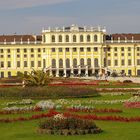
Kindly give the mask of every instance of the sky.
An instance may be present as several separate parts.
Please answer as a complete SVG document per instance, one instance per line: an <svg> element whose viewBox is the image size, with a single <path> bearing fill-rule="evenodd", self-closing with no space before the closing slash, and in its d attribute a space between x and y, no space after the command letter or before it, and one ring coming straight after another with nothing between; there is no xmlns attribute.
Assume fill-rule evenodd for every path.
<svg viewBox="0 0 140 140"><path fill-rule="evenodd" d="M0 0L0 34L41 34L42 28L46 29L49 27L57 27L70 26L71 24L75 24L79 26L89 26L98 27L96 26L106 27L108 33L140 33L140 0Z"/></svg>

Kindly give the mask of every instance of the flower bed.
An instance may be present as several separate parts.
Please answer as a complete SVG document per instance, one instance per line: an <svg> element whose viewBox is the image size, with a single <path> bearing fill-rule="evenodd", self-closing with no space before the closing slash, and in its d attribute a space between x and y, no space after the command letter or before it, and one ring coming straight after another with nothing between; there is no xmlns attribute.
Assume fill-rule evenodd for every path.
<svg viewBox="0 0 140 140"><path fill-rule="evenodd" d="M98 116L94 114L90 114L82 115L74 114L67 112L65 112L63 113L64 117L70 117L82 119L93 120L111 121L124 122L140 122L140 118L139 116L137 117L125 117L113 115L114 116L109 115L111 116ZM8 118L0 119L0 122L9 122L24 121L28 121L38 119L52 117L58 114L62 114L61 113L54 110L50 110L48 113L44 113L35 115L33 115L30 117L26 117L10 118L12 119Z"/></svg>
<svg viewBox="0 0 140 140"><path fill-rule="evenodd" d="M101 132L102 130L95 125L93 121L89 120L85 120L78 118L69 117L67 118L62 115L64 114L58 114L53 117L49 119L47 119L44 121L40 122L39 127L39 128L38 132L40 133L44 133L56 135L77 135L92 134L96 134Z"/></svg>
<svg viewBox="0 0 140 140"><path fill-rule="evenodd" d="M19 105L29 105L34 103L34 101L30 99L22 99L21 101L9 102L6 103L6 106Z"/></svg>
<svg viewBox="0 0 140 140"><path fill-rule="evenodd" d="M73 114L71 113L65 112L64 115L66 117L71 117L83 119L92 120L97 120L108 121L112 121L127 122L137 122L138 121L139 122L140 121L140 117L132 117L128 118L128 117L114 116L98 116L93 114L92 116L92 114L84 115Z"/></svg>
<svg viewBox="0 0 140 140"><path fill-rule="evenodd" d="M125 102L124 105L124 107L129 108L140 108L140 102Z"/></svg>
<svg viewBox="0 0 140 140"><path fill-rule="evenodd" d="M122 113L122 110L118 109L105 109L107 108L103 109L94 109L82 108L84 109L74 107L72 108L67 108L66 110L70 111L71 112L82 112L95 113Z"/></svg>

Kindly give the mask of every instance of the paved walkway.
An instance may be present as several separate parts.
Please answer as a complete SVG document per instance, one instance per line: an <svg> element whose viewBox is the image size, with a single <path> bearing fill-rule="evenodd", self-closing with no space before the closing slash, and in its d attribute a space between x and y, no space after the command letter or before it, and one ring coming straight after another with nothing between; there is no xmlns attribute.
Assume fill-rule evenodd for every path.
<svg viewBox="0 0 140 140"><path fill-rule="evenodd" d="M119 81L123 82L125 80L130 80L134 83L140 83L140 77L118 77L112 78L114 77L108 77L107 80L112 81ZM99 78L98 79L95 77L84 77L80 78L83 79L96 80L106 80L105 77Z"/></svg>

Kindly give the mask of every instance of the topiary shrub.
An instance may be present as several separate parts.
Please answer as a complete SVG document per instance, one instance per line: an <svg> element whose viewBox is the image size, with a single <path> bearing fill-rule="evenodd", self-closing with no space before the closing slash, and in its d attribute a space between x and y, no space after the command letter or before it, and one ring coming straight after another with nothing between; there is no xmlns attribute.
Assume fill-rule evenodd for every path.
<svg viewBox="0 0 140 140"><path fill-rule="evenodd" d="M38 132L42 134L46 134L61 135L79 135L92 134L96 134L102 132L102 130L96 126L94 122L90 120L86 120L70 117L71 118L66 118L62 115L60 114L58 114L52 118L50 118L40 122L39 124L39 128Z"/></svg>
<svg viewBox="0 0 140 140"><path fill-rule="evenodd" d="M134 83L130 80L124 80L123 83Z"/></svg>

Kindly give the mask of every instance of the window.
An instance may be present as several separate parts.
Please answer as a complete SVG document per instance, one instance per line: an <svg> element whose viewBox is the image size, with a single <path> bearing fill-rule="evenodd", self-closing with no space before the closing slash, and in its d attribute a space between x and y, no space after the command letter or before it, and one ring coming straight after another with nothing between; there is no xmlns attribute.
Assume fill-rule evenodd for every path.
<svg viewBox="0 0 140 140"><path fill-rule="evenodd" d="M117 51L117 47L116 48L115 46L114 51Z"/></svg>
<svg viewBox="0 0 140 140"><path fill-rule="evenodd" d="M46 51L44 47L43 50L44 53Z"/></svg>
<svg viewBox="0 0 140 140"><path fill-rule="evenodd" d="M4 68L4 63L5 62L1 61L0 66L2 68Z"/></svg>
<svg viewBox="0 0 140 140"><path fill-rule="evenodd" d="M66 38L66 42L69 42L69 36L67 34L65 40Z"/></svg>
<svg viewBox="0 0 140 140"><path fill-rule="evenodd" d="M38 61L38 67L41 67L41 61Z"/></svg>
<svg viewBox="0 0 140 140"><path fill-rule="evenodd" d="M115 66L118 66L118 60L115 60L114 64L115 62Z"/></svg>
<svg viewBox="0 0 140 140"><path fill-rule="evenodd" d="M31 67L34 67L34 61L31 61Z"/></svg>
<svg viewBox="0 0 140 140"><path fill-rule="evenodd" d="M97 35L94 35L94 42L98 42L98 38Z"/></svg>
<svg viewBox="0 0 140 140"><path fill-rule="evenodd" d="M10 67L11 67L11 61L6 62L8 63L7 66Z"/></svg>
<svg viewBox="0 0 140 140"><path fill-rule="evenodd" d="M25 53L24 58L27 58L27 55Z"/></svg>
<svg viewBox="0 0 140 140"><path fill-rule="evenodd" d="M24 61L24 67L27 67L27 61Z"/></svg>
<svg viewBox="0 0 140 140"><path fill-rule="evenodd" d="M55 42L55 37L56 36L52 35L52 42Z"/></svg>
<svg viewBox="0 0 140 140"><path fill-rule="evenodd" d="M100 66L98 64L98 59L96 57L94 60L94 66L96 67Z"/></svg>
<svg viewBox="0 0 140 140"><path fill-rule="evenodd" d="M87 42L90 42L90 35L87 35Z"/></svg>
<svg viewBox="0 0 140 140"><path fill-rule="evenodd" d="M35 57L34 56L34 54L31 54L31 58Z"/></svg>
<svg viewBox="0 0 140 140"><path fill-rule="evenodd" d="M125 64L125 62L123 58L121 61L121 65L124 66Z"/></svg>
<svg viewBox="0 0 140 140"><path fill-rule="evenodd" d="M1 72L1 78L4 78L4 72Z"/></svg>
<svg viewBox="0 0 140 140"><path fill-rule="evenodd" d="M27 49L24 49L24 53L28 52L27 51Z"/></svg>
<svg viewBox="0 0 140 140"><path fill-rule="evenodd" d="M69 52L69 48L66 48L66 52Z"/></svg>
<svg viewBox="0 0 140 140"><path fill-rule="evenodd" d="M17 58L20 58L20 55L17 55Z"/></svg>
<svg viewBox="0 0 140 140"><path fill-rule="evenodd" d="M109 48L111 47L107 48L107 51L110 52L111 48Z"/></svg>
<svg viewBox="0 0 140 140"><path fill-rule="evenodd" d="M84 59L82 58L81 57L80 62L81 67L84 67Z"/></svg>
<svg viewBox="0 0 140 140"><path fill-rule="evenodd" d="M59 42L62 42L62 35L59 35Z"/></svg>
<svg viewBox="0 0 140 140"><path fill-rule="evenodd" d="M59 68L63 68L63 60L61 59L59 59Z"/></svg>
<svg viewBox="0 0 140 140"><path fill-rule="evenodd" d="M83 42L83 35L80 35L80 42Z"/></svg>
<svg viewBox="0 0 140 140"><path fill-rule="evenodd" d="M21 52L20 51L20 49L17 49L17 53Z"/></svg>
<svg viewBox="0 0 140 140"><path fill-rule="evenodd" d="M62 52L62 48L59 48L59 52Z"/></svg>
<svg viewBox="0 0 140 140"><path fill-rule="evenodd" d="M108 60L107 65L110 66L111 66L111 60Z"/></svg>
<svg viewBox="0 0 140 140"><path fill-rule="evenodd" d="M38 57L41 57L41 54L38 54Z"/></svg>
<svg viewBox="0 0 140 140"><path fill-rule="evenodd" d="M77 48L73 48L73 52L76 52L77 50Z"/></svg>
<svg viewBox="0 0 140 140"><path fill-rule="evenodd" d="M131 59L128 59L128 65L131 66Z"/></svg>
<svg viewBox="0 0 140 140"><path fill-rule="evenodd" d="M140 51L140 47L137 47L137 51Z"/></svg>
<svg viewBox="0 0 140 140"><path fill-rule="evenodd" d="M140 59L137 59L137 65L140 65Z"/></svg>
<svg viewBox="0 0 140 140"><path fill-rule="evenodd" d="M73 35L73 42L76 42L76 35Z"/></svg>
<svg viewBox="0 0 140 140"><path fill-rule="evenodd" d="M0 49L0 53L3 53L4 52L3 49Z"/></svg>
<svg viewBox="0 0 140 140"><path fill-rule="evenodd" d="M70 68L70 60L68 59L66 59L66 68Z"/></svg>
<svg viewBox="0 0 140 140"><path fill-rule="evenodd" d="M7 49L7 52L10 53L10 49Z"/></svg>
<svg viewBox="0 0 140 140"><path fill-rule="evenodd" d="M121 47L121 51L124 51L124 47Z"/></svg>
<svg viewBox="0 0 140 140"><path fill-rule="evenodd" d="M116 53L113 55L117 56L119 54Z"/></svg>
<svg viewBox="0 0 140 140"><path fill-rule="evenodd" d="M17 76L20 76L20 73L22 72L18 71L17 72Z"/></svg>
<svg viewBox="0 0 140 140"><path fill-rule="evenodd" d="M107 60L108 59L104 58L104 65L102 66L106 67L107 65Z"/></svg>
<svg viewBox="0 0 140 140"><path fill-rule="evenodd" d="M128 51L131 51L131 47L128 47Z"/></svg>
<svg viewBox="0 0 140 140"><path fill-rule="evenodd" d="M31 52L34 52L34 50L35 49L31 48Z"/></svg>
<svg viewBox="0 0 140 140"><path fill-rule="evenodd" d="M128 53L128 56L131 56L131 53Z"/></svg>
<svg viewBox="0 0 140 140"><path fill-rule="evenodd" d="M8 71L8 77L11 77L11 73L12 72Z"/></svg>
<svg viewBox="0 0 140 140"><path fill-rule="evenodd" d="M1 55L0 54L0 58L3 58L5 56Z"/></svg>
<svg viewBox="0 0 140 140"><path fill-rule="evenodd" d="M11 58L11 55L6 56L9 58Z"/></svg>
<svg viewBox="0 0 140 140"><path fill-rule="evenodd" d="M94 51L97 52L98 50L98 48L96 47L94 47Z"/></svg>
<svg viewBox="0 0 140 140"><path fill-rule="evenodd" d="M77 59L75 59L77 58L73 59L73 67L76 68L77 68Z"/></svg>
<svg viewBox="0 0 140 140"><path fill-rule="evenodd" d="M80 48L80 52L84 52L84 48Z"/></svg>
<svg viewBox="0 0 140 140"><path fill-rule="evenodd" d="M24 75L27 75L29 73L26 71L24 71Z"/></svg>
<svg viewBox="0 0 140 140"><path fill-rule="evenodd" d="M42 49L38 48L38 52L41 52L41 50Z"/></svg>
<svg viewBox="0 0 140 140"><path fill-rule="evenodd" d="M124 53L121 53L121 56L124 56Z"/></svg>
<svg viewBox="0 0 140 140"><path fill-rule="evenodd" d="M55 48L50 49L53 51L51 52L55 52Z"/></svg>
<svg viewBox="0 0 140 140"><path fill-rule="evenodd" d="M52 68L56 68L56 60L54 59L52 59Z"/></svg>
<svg viewBox="0 0 140 140"><path fill-rule="evenodd" d="M91 67L91 59L89 58L88 57L87 62L88 67Z"/></svg>
<svg viewBox="0 0 140 140"><path fill-rule="evenodd" d="M89 46L87 49L87 52L91 52L91 48Z"/></svg>
<svg viewBox="0 0 140 140"><path fill-rule="evenodd" d="M130 70L128 70L128 74L131 75L132 73L132 71Z"/></svg>
<svg viewBox="0 0 140 140"><path fill-rule="evenodd" d="M20 61L17 61L17 67L20 67Z"/></svg>
<svg viewBox="0 0 140 140"><path fill-rule="evenodd" d="M108 56L111 56L110 52L109 54L108 52Z"/></svg>

